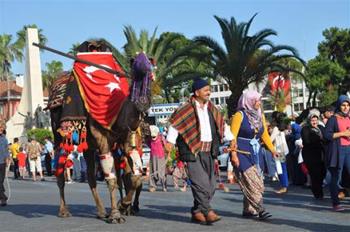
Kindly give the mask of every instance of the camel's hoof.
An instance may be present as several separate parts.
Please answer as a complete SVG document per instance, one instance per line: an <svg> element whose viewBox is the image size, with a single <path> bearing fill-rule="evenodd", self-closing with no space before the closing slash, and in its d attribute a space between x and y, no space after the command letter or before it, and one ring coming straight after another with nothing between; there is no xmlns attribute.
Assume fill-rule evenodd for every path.
<svg viewBox="0 0 350 232"><path fill-rule="evenodd" d="M120 200L117 205L118 208L121 214L124 215L128 216L133 215L132 209L130 204L123 204Z"/></svg>
<svg viewBox="0 0 350 232"><path fill-rule="evenodd" d="M126 220L122 217L118 217L120 218L108 218L107 221L106 219L107 223L112 224L121 224L125 223Z"/></svg>
<svg viewBox="0 0 350 232"><path fill-rule="evenodd" d="M109 216L106 221L111 224L115 224L119 223L120 224L125 222L125 220L121 215L119 210L115 209L111 211Z"/></svg>
<svg viewBox="0 0 350 232"><path fill-rule="evenodd" d="M71 217L72 216L70 212L67 210L63 210L61 211L60 211L58 215L59 217L64 218Z"/></svg>

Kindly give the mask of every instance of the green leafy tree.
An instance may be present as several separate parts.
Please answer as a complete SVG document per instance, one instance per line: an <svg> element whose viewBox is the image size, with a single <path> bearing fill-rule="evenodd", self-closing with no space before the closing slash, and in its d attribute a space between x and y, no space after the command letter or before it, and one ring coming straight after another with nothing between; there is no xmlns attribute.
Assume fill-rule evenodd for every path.
<svg viewBox="0 0 350 232"><path fill-rule="evenodd" d="M317 56L316 58L312 59L308 62L305 78L306 85L309 90L309 97L307 105L316 106L316 100L318 95L321 94L323 95L326 94L330 86L334 89L338 91L338 88L341 86L338 84L343 82L346 72L346 71L339 63L331 61L331 60L321 56ZM310 103L312 99L312 104Z"/></svg>
<svg viewBox="0 0 350 232"><path fill-rule="evenodd" d="M183 91L183 93L187 93L191 92L190 85L191 87L191 81L196 77L212 77L211 67L207 64L210 62L209 57L209 51L206 47L193 42L184 36L182 36L178 39L173 41L166 54L164 60L168 61L166 65L169 68L165 69L167 74L162 76L162 89L167 90L171 95L174 100L172 100L178 102L180 96L179 91ZM161 40L163 36L165 37L170 35L173 33L170 32L161 34Z"/></svg>
<svg viewBox="0 0 350 232"><path fill-rule="evenodd" d="M338 90L339 94L348 92L350 88L350 28L342 29L335 27L330 28L323 31L323 35L326 39L320 43L318 47L319 52L320 56L325 57L323 58L328 59L333 62L337 62L346 72L344 77Z"/></svg>
<svg viewBox="0 0 350 232"><path fill-rule="evenodd" d="M47 63L45 64L46 68L46 70L42 72L43 87L44 89L48 89L50 92L51 86L52 84L59 74L63 72L63 66L62 62L53 60L49 63Z"/></svg>
<svg viewBox="0 0 350 232"><path fill-rule="evenodd" d="M21 62L23 58L23 54L21 50L16 43L12 41L12 35L7 34L3 34L1 35L0 36L0 62L1 66L0 71L0 80L5 81L3 80L8 80L6 79L11 77L10 76L11 63L15 61L15 60Z"/></svg>
<svg viewBox="0 0 350 232"><path fill-rule="evenodd" d="M48 129L36 128L37 129L32 129L27 131L27 137L30 138L34 136L36 140L42 144L44 144L45 137L46 138L51 138L52 141L53 137L53 133L49 130Z"/></svg>
<svg viewBox="0 0 350 232"><path fill-rule="evenodd" d="M127 59L133 58L137 52L143 51L150 57L154 59L156 63L156 68L155 73L156 79L152 89L153 95L160 95L164 93L166 99L170 103L170 93L173 86L179 83L171 83L166 80L175 79L174 76L180 75L179 67L183 65L186 59L185 55L177 56L174 52L177 45L186 43L186 39L183 35L176 33L162 33L158 39L156 35L157 27L153 32L151 36L149 36L148 32L144 30L141 31L139 37L131 26L125 26L124 32L127 42L124 48ZM177 69L177 73L173 71Z"/></svg>
<svg viewBox="0 0 350 232"><path fill-rule="evenodd" d="M228 100L228 110L229 116L233 114L237 106L238 100L244 89L246 89L250 83L261 81L269 72L277 71L282 72L299 72L278 62L282 59L293 57L303 63L299 57L297 51L293 47L285 45L274 45L267 37L278 35L273 29L264 29L258 32L253 35L249 35L250 26L256 14L247 22L237 23L234 17L229 20L214 16L221 28L222 36L224 43L224 47L210 37L206 36L198 36L193 39L198 43L207 46L211 51L209 64L212 68L214 77L220 77L226 80L232 93Z"/></svg>

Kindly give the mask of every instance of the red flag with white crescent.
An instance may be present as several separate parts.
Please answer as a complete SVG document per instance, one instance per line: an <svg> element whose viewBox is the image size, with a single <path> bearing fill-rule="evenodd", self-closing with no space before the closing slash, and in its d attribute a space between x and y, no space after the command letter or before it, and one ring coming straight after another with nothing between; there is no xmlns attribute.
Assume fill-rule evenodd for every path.
<svg viewBox="0 0 350 232"><path fill-rule="evenodd" d="M288 93L290 90L291 85L290 80L290 78L288 77L283 76L281 73L277 72L272 72L268 74L268 80L270 84L271 92L272 93L277 90L282 90L285 92L283 93Z"/></svg>
<svg viewBox="0 0 350 232"><path fill-rule="evenodd" d="M109 129L116 119L123 102L129 94L129 85L126 77L113 74L93 66L78 62L75 62L73 68L76 75L79 86L80 92L87 110L93 119L94 119L104 127ZM110 52L88 52L86 53L78 53L77 57L109 68L117 71L123 73L123 71L115 60Z"/></svg>

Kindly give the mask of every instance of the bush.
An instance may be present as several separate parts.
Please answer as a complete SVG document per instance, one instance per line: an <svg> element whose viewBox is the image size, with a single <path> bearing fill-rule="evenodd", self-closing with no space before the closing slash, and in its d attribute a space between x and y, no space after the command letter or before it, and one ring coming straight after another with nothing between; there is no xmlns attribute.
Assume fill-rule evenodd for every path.
<svg viewBox="0 0 350 232"><path fill-rule="evenodd" d="M49 130L48 129L36 128L37 129L32 129L27 131L27 134L28 138L31 138L33 135L37 141L43 144L44 144L44 139L48 137L52 139L53 139L53 133Z"/></svg>

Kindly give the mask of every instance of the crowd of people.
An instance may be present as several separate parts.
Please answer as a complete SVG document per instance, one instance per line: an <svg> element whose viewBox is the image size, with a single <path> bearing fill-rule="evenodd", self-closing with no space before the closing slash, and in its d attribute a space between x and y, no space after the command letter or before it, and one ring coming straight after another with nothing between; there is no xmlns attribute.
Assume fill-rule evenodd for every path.
<svg viewBox="0 0 350 232"><path fill-rule="evenodd" d="M206 80L196 79L192 86L192 97L175 111L170 118L166 134L161 133L158 127L150 125L150 137L144 141L150 148L149 175L149 192L157 191L157 184L160 184L162 191L167 192L167 176L172 175L174 188L185 192L191 186L194 201L191 211L192 221L201 224L211 224L221 219L211 204L217 185L217 157L219 153L219 146L225 141L229 141L230 165L228 180L232 183L231 175L239 185L243 195L242 217L266 220L272 216L263 206L264 182L268 177L273 181L279 181L280 187L275 194L288 194L288 185L310 185L311 191L315 199L320 200L324 199L324 187L328 185L334 212L344 211L339 201L344 197L344 188L350 184L346 174L350 174L350 98L341 94L335 107L330 106L323 112L312 108L303 122L294 120L297 115L287 119L286 114L278 112L272 114L271 119L267 119L261 109L261 94L253 90L246 90L239 99L237 110L229 122L210 100L210 85ZM24 179L28 172L34 181L38 180L35 174L39 173L41 181L45 180L42 170L42 159L45 166L46 173L49 177L55 170L55 156L52 143L48 137L42 145L33 136L27 144L19 144L17 137L9 147L4 132L7 126L1 121L0 126L0 199L2 205L6 205L6 198L3 182L6 165L13 162L14 179ZM71 184L73 180L85 181L86 166L83 154L76 151L69 154L65 167L67 182ZM143 175L140 151L134 146L129 155L133 163L133 175ZM115 155L122 154L121 150L116 149Z"/></svg>

